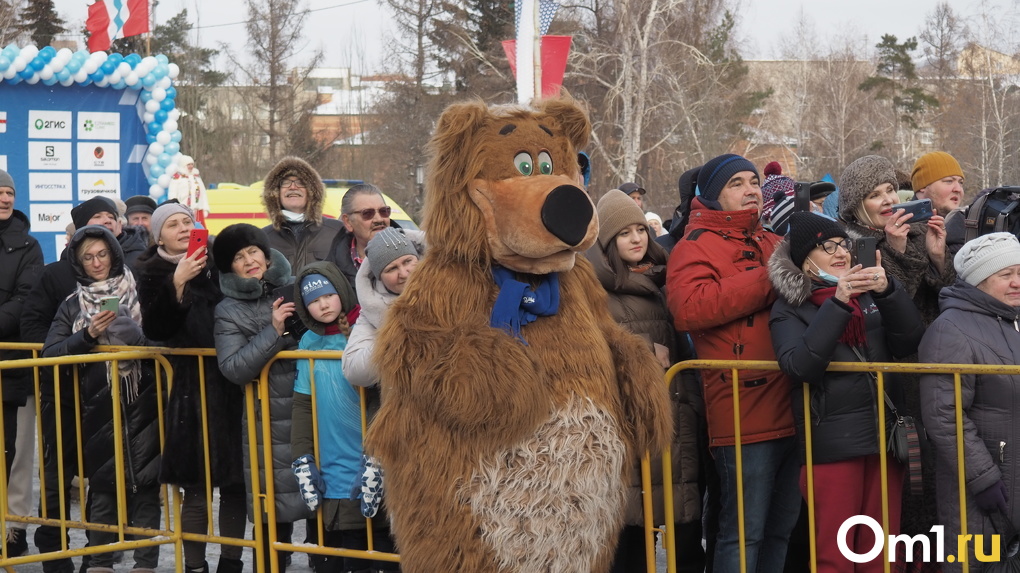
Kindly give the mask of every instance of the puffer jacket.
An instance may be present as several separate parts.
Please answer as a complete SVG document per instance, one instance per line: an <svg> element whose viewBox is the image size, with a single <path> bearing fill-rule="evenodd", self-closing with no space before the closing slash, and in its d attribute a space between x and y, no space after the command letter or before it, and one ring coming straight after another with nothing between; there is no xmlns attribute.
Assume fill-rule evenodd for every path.
<svg viewBox="0 0 1020 573"><path fill-rule="evenodd" d="M297 349L298 341L289 335L279 336L272 324L273 288L293 284L290 265L279 251L271 249L270 265L262 280L240 277L233 273L220 274L220 288L225 297L216 307L214 315L214 335L219 367L228 380L242 386L257 380L264 366L280 351ZM270 367L268 388L276 514L277 522L291 522L309 517L309 512L299 491L291 466L292 460L290 435L293 387L296 373L295 360L278 360ZM264 453L261 404L257 400L255 425L258 440L260 484L265 484ZM265 514L255 517L252 506L250 472L245 471L245 480L248 491L248 516L253 522L265 521ZM250 467L248 433L243 434L244 468ZM245 416L245 427L250 423Z"/></svg>
<svg viewBox="0 0 1020 573"><path fill-rule="evenodd" d="M137 260L138 276L137 286L143 321L143 331L149 338L171 348L210 348L215 345L213 333L209 326L213 321L215 307L223 298L219 285L219 275L215 266L210 264L207 269L188 282L182 300L178 301L173 279L177 266L159 256L155 245ZM166 427L163 461L159 481L189 487L199 487L205 483L203 433L199 360L192 356L167 356L174 369L173 385L164 416ZM202 362L205 379L206 408L209 437L212 487L218 487L243 483L244 466L241 453L244 401L243 391L224 377L214 357L205 357Z"/></svg>
<svg viewBox="0 0 1020 573"><path fill-rule="evenodd" d="M977 506L974 495L1003 480L1007 488L1008 516L1015 527L1020 525L1020 431L1016 416L1020 409L1020 376L1000 374L961 375L964 452L968 534L984 534L985 543L995 531L990 520ZM942 290L940 301L942 313L929 328L920 345L919 358L922 363L937 364L1020 365L1020 309L1007 305L960 279L953 285ZM960 530L960 511L958 495L954 376L950 374L926 374L921 377L921 396L922 414L929 438L936 452L936 475L939 523L945 525L946 539L955 539ZM943 571L958 571L956 564L943 564Z"/></svg>
<svg viewBox="0 0 1020 573"><path fill-rule="evenodd" d="M605 252L597 242L584 255L592 263L596 276L608 295L610 313L616 322L647 341L650 350L654 351L652 344L657 343L670 349L670 363L694 357L685 337L677 337L661 289L665 282L665 264L669 256L662 246L650 241L648 255L654 266L644 273L627 273L622 287L616 287L616 275L606 259ZM670 389L675 432L671 447L673 486L674 516L677 523L687 523L699 520L701 516L701 499L698 485L699 455L698 433L699 423L690 387L697 382L694 372L689 370L672 379ZM632 468L625 512L625 524L630 525L643 525L642 486L639 462ZM655 524L664 523L664 498L660 456L652 458L652 490ZM682 340L682 350L677 343L678 338Z"/></svg>
<svg viewBox="0 0 1020 573"><path fill-rule="evenodd" d="M832 297L817 307L810 299L813 290L827 286L815 283L791 261L789 240L783 240L769 261L769 277L779 297L771 312L770 325L772 341L780 367L795 381L809 383L813 463L830 463L878 453L877 402L882 399L870 374L862 372L825 372L830 362L855 362L861 360L850 346L839 340L851 319L851 308ZM924 332L921 316L900 283L890 276L888 290L882 294L864 293L857 298L865 318L867 347L859 350L868 361L884 362L914 354ZM803 464L805 443L803 390L800 384L795 384L792 393L793 410ZM885 379L887 392L893 395L894 377L887 375Z"/></svg>
<svg viewBox="0 0 1020 573"><path fill-rule="evenodd" d="M358 299L362 308L357 322L352 328L344 354L343 364L343 374L352 385L367 387L376 386L379 382L378 370L372 362L372 356L377 331L381 326L389 308L398 296L388 291L380 281L375 279L371 269L371 262L366 259L358 270L355 281L352 285L359 292ZM404 234L412 241L421 258L425 255L425 240L423 232L416 230L403 230Z"/></svg>
<svg viewBox="0 0 1020 573"><path fill-rule="evenodd" d="M0 275L0 342L23 342L20 333L20 321L25 300L36 285L35 281L43 266L43 254L38 241L30 235L30 221L22 212L15 210L6 222L0 222L0 268L5 269ZM3 402L19 405L24 405L28 396L32 395L31 369L4 370L2 380ZM0 360L31 358L31 352L5 350L0 352Z"/></svg>
<svg viewBox="0 0 1020 573"><path fill-rule="evenodd" d="M96 362L82 365L79 378L82 413L82 441L85 477L89 479L90 488L110 493L115 491L116 479L112 393L106 363ZM143 360L141 364L141 376L138 382L138 396L129 402L125 387L120 388L120 406L123 424L125 478L129 491L157 486L160 461L160 444L158 418L157 389L151 361ZM85 329L73 332L74 323L80 313L79 296L71 296L60 305L41 353L45 358L89 353L99 343L85 339ZM122 332L131 332L133 339L124 339L130 346L146 346L151 343L144 337L141 327L128 316L126 307L120 307L120 315L114 320ZM132 272L125 267L123 251L112 235L104 229L111 256L111 277ZM72 266L78 281L87 284L91 282L72 253ZM72 240L68 248L71 254L87 236L80 232Z"/></svg>
<svg viewBox="0 0 1020 573"><path fill-rule="evenodd" d="M684 239L672 250L667 268L666 290L668 307L677 330L690 332L699 359L741 360L775 360L768 324L769 313L776 296L768 279L766 264L781 237L762 228L756 210L720 211L708 209L696 197L692 202L691 216ZM775 371L741 370L741 437L744 444L792 436L795 432L790 403L790 380L784 373ZM709 432L709 447L735 445L735 434L733 420L733 387L731 370L702 370L702 381Z"/></svg>
<svg viewBox="0 0 1020 573"><path fill-rule="evenodd" d="M276 164L266 177L262 198L268 216L272 223L262 229L269 238L270 247L281 252L290 263L293 270L298 270L312 262L324 260L329 256L334 237L344 226L339 220L324 218L322 213L325 200L325 189L318 173L305 161L296 157L285 157ZM283 214L279 186L287 176L298 176L306 185L307 199L303 222L289 222Z"/></svg>

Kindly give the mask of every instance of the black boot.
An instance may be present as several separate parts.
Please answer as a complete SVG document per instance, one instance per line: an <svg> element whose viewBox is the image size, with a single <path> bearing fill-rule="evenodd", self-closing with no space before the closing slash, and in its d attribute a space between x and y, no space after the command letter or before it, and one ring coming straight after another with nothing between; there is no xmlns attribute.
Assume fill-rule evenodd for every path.
<svg viewBox="0 0 1020 573"><path fill-rule="evenodd" d="M243 561L240 559L233 559L221 557L217 565L216 573L241 573L243 569Z"/></svg>
<svg viewBox="0 0 1020 573"><path fill-rule="evenodd" d="M203 562L202 566L196 567L189 566L185 563L185 573L209 573L209 567L207 562Z"/></svg>

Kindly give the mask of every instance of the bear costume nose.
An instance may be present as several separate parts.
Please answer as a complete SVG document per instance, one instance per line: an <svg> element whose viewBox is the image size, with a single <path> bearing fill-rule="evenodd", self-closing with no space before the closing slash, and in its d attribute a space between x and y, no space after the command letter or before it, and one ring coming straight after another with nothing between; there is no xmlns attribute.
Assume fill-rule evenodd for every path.
<svg viewBox="0 0 1020 573"><path fill-rule="evenodd" d="M549 232L569 246L575 246L581 243L585 237L594 212L592 204L586 193L578 187L571 185L562 185L553 189L546 198L541 210L542 223Z"/></svg>

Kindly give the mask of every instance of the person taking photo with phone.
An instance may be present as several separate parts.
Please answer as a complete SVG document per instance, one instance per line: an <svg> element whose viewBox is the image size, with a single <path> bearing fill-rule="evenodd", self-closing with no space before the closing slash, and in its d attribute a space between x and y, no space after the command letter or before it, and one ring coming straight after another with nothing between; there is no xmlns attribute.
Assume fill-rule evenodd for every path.
<svg viewBox="0 0 1020 573"><path fill-rule="evenodd" d="M796 382L791 395L801 454L800 489L807 499L807 481L804 392L801 382L809 384L818 573L883 571L882 557L856 566L841 555L837 545L838 531L845 520L855 515L867 515L882 522L878 425L875 382L868 372L826 372L829 362L888 361L915 353L925 329L920 316L900 282L890 278L880 264L865 268L851 260L851 241L845 229L836 221L808 212L794 212L790 218L790 230L769 261L769 278L780 299L772 307L769 324L778 364ZM904 468L888 455L889 535L899 532L900 500ZM858 553L866 553L875 543L863 527L862 532L850 536L849 547Z"/></svg>
<svg viewBox="0 0 1020 573"><path fill-rule="evenodd" d="M220 369L229 381L242 387L258 380L262 370L279 351L297 349L299 343L286 329L286 320L295 313L295 304L273 294L273 289L294 284L290 263L278 250L270 248L267 235L255 226L243 223L228 226L213 240L212 253L219 275L219 285L224 297L216 306L214 314L214 341ZM292 470L290 428L296 365L293 359L274 361L268 375L269 417L272 439L272 468L275 498L267 501L275 504L277 540L291 542L293 522L310 516ZM267 516L253 514L250 472L245 472L245 487L248 498L248 517L262 532L263 545L260 549L268 562L269 556ZM258 459L260 488L266 486L263 444L259 443ZM250 467L248 434L243 432L244 468ZM243 428L254 422L256 436L262 436L262 414L257 421L244 420ZM289 554L277 553L279 570L285 569ZM256 403L256 410L261 412L261 403Z"/></svg>
<svg viewBox="0 0 1020 573"><path fill-rule="evenodd" d="M84 464L83 477L88 478L91 502L87 521L112 525L118 522L117 476L115 465L115 431L123 434L125 473L123 477L127 490L127 525L159 529L161 512L158 477L160 456L156 382L150 362L138 360L120 360L115 371L111 362L95 362L79 366L79 383L82 403L81 441ZM87 225L77 230L68 246L68 252L78 286L76 292L59 306L43 347L43 357L89 354L97 345L149 346L141 327L141 315L133 274L126 268L124 254L119 242L105 226ZM159 546L136 548L133 552L136 573L153 572L158 564ZM92 554L87 572L98 573L112 571L114 553ZM90 545L102 545L117 541L116 531L91 531ZM114 429L114 407L121 408L123 427ZM116 310L102 310L103 299L117 298ZM113 401L113 387L119 390L119 404Z"/></svg>
<svg viewBox="0 0 1020 573"><path fill-rule="evenodd" d="M182 531L209 535L206 490L205 443L208 442L210 466L208 470L210 485L219 489L218 535L243 539L245 532L245 496L242 453L242 414L244 406L244 392L224 376L215 357L171 355L169 359L174 369L173 385L165 413L165 442L159 482L183 487L184 495L181 513ZM177 203L164 203L152 213L150 224L156 242L138 260L138 293L143 321L143 330L147 337L171 348L210 348L216 346L211 328L216 305L224 298L219 286L219 271L212 263L204 240L197 249L191 249L192 237L202 237L190 208ZM205 560L205 542L184 540L185 572L208 572L209 567ZM217 573L239 573L242 569L242 546L222 545ZM204 372L204 389L199 379ZM203 435L203 427L208 427L208 435Z"/></svg>

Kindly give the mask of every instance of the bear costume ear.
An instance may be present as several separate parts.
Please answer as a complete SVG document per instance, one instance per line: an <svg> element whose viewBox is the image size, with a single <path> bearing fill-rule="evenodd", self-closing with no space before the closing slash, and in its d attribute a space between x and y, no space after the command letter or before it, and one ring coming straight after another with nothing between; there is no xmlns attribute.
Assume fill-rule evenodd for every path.
<svg viewBox="0 0 1020 573"><path fill-rule="evenodd" d="M538 110L546 115L557 119L565 135L573 147L575 152L583 149L588 144L592 128L587 114L578 101L568 96L564 96L560 98L537 101L535 105Z"/></svg>

